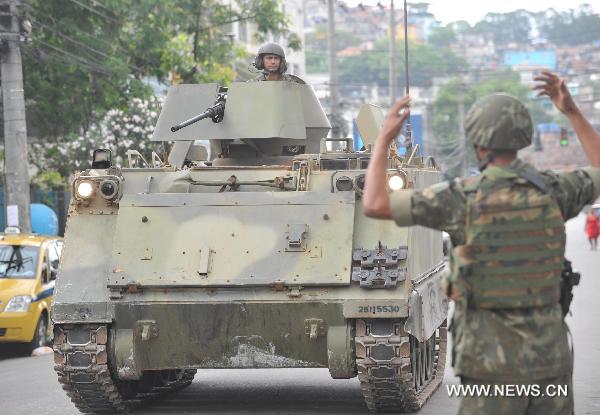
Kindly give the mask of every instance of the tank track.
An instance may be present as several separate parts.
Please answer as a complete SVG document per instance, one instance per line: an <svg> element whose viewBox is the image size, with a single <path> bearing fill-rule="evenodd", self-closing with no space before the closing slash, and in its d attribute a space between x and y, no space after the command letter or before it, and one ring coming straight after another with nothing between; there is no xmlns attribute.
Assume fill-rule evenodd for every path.
<svg viewBox="0 0 600 415"><path fill-rule="evenodd" d="M168 393L179 390L191 384L195 374L195 369L170 370L145 372L139 381L121 381L112 376L109 364L108 346L109 340L107 325L54 325L54 368L62 387L76 407L83 413L111 414L127 412Z"/></svg>
<svg viewBox="0 0 600 415"><path fill-rule="evenodd" d="M356 323L356 334L355 341L358 376L366 405L371 412L411 412L420 409L441 383L443 378L446 356L446 341L447 335L445 322L431 338L421 343L404 331L404 319L358 319Z"/></svg>

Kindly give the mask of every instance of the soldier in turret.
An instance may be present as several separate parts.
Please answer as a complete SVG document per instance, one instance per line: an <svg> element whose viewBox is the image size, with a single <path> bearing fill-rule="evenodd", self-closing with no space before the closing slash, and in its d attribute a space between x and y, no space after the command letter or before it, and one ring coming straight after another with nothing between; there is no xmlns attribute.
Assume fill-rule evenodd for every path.
<svg viewBox="0 0 600 415"><path fill-rule="evenodd" d="M249 81L288 81L300 83L304 83L300 78L286 73L287 69L287 63L284 49L279 45L275 43L266 43L260 47L254 59L253 66L262 72L260 75Z"/></svg>
<svg viewBox="0 0 600 415"><path fill-rule="evenodd" d="M537 385L539 395L535 390L512 397L476 396L462 397L459 414L569 414L573 413L572 361L567 338L567 329L559 301L566 238L564 222L578 215L585 205L593 202L600 194L600 152L600 136L581 115L564 86L552 73L540 77L542 94L550 96L554 104L570 118L593 167L558 174L537 170L517 158L517 151L531 144L533 127L529 112L519 100L506 94L492 94L477 101L467 115L465 125L467 138L474 147L480 163L481 174L467 179L443 182L420 191L412 190L388 191L386 170L389 145L397 136L408 113L410 98L405 96L390 109L376 143L369 166L363 200L364 213L371 218L394 219L399 226L420 225L444 231L450 235L453 247L450 257L451 272L446 283L446 293L456 304L450 329L453 336L452 365L464 385L491 385L493 395L496 385ZM547 386L568 388L568 395L548 396Z"/></svg>

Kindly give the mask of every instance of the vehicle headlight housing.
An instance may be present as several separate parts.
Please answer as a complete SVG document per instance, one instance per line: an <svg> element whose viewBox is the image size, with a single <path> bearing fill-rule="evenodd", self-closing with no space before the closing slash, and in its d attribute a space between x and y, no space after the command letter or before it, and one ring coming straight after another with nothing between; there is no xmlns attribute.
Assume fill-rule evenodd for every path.
<svg viewBox="0 0 600 415"><path fill-rule="evenodd" d="M100 184L100 192L102 197L109 200L114 199L118 194L119 188L119 184L116 180L110 179L105 179Z"/></svg>
<svg viewBox="0 0 600 415"><path fill-rule="evenodd" d="M29 311L29 307L31 303L32 299L30 296L24 295L26 296L16 296L11 298L3 312L25 312Z"/></svg>
<svg viewBox="0 0 600 415"><path fill-rule="evenodd" d="M348 191L353 190L354 186L354 182L352 178L345 176L340 176L336 181L336 187L338 191Z"/></svg>
<svg viewBox="0 0 600 415"><path fill-rule="evenodd" d="M91 198L94 194L95 187L93 182L88 180L80 180L75 185L75 195L78 199L82 200L86 200Z"/></svg>
<svg viewBox="0 0 600 415"><path fill-rule="evenodd" d="M81 175L72 183L72 191L74 196L78 201L88 203L98 195L107 201L113 203L119 200L122 195L123 179L117 175L106 175L102 176L92 175Z"/></svg>
<svg viewBox="0 0 600 415"><path fill-rule="evenodd" d="M392 174L388 178L388 186L391 191L395 191L408 188L409 181L406 173L402 170L398 170L398 171Z"/></svg>

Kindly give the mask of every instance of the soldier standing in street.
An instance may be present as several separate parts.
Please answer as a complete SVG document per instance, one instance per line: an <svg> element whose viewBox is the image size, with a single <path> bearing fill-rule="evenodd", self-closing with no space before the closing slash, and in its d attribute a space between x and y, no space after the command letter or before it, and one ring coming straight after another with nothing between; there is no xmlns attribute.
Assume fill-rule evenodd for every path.
<svg viewBox="0 0 600 415"><path fill-rule="evenodd" d="M387 161L389 144L397 137L408 114L410 98L405 96L390 109L376 143L369 166L363 200L364 213L372 218L393 219L400 226L420 225L448 232L452 241L451 272L446 282L446 292L455 302L455 311L450 329L453 336L452 366L464 385L491 385L490 394L462 397L459 414L569 414L573 413L572 360L559 299L560 285L566 237L563 222L579 214L584 205L593 202L600 194L600 136L580 114L563 84L551 73L540 78L542 95L549 95L560 110L566 109L593 167L560 174L539 171L517 158L517 151L531 144L533 128L531 118L525 106L515 98L504 94L493 94L477 101L466 116L465 126L467 138L475 148L482 174L464 180L446 181L420 191L407 190L388 193ZM507 397L493 394L513 385L535 385L530 391ZM567 385L568 396L548 396L548 392Z"/></svg>
<svg viewBox="0 0 600 415"><path fill-rule="evenodd" d="M256 55L253 63L256 69L263 71L260 75L249 81L289 81L301 83L300 78L286 74L287 68L287 64L284 49L279 45L275 43L266 43L260 47Z"/></svg>

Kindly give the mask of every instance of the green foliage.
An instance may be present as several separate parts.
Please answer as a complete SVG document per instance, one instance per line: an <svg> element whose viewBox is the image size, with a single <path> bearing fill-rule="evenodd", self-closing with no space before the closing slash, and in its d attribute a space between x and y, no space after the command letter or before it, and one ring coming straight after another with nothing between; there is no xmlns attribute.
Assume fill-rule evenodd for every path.
<svg viewBox="0 0 600 415"><path fill-rule="evenodd" d="M540 36L557 45L576 45L594 42L600 40L600 15L594 12L592 7L588 4L581 4L578 9L572 9L562 12L558 12L552 9L535 13L522 9L507 13L489 13L480 21L472 27L465 21L455 22L449 25L458 33L491 34L496 44L505 45L510 43L527 44L530 40L530 36L532 29L532 21L534 21Z"/></svg>
<svg viewBox="0 0 600 415"><path fill-rule="evenodd" d="M472 31L478 33L491 33L496 44L504 44L515 43L526 44L529 40L529 34L531 30L531 23L530 21L531 13L525 10L517 10L509 13L489 13L473 27Z"/></svg>
<svg viewBox="0 0 600 415"><path fill-rule="evenodd" d="M447 26L452 27L453 30L457 33L465 33L471 31L472 29L471 25L466 21L464 20L458 20L460 21L453 22L447 25Z"/></svg>
<svg viewBox="0 0 600 415"><path fill-rule="evenodd" d="M549 17L544 19L540 28L541 33L551 42L558 45L576 45L594 42L600 40L600 15L593 13L592 8L588 5L581 5L578 10L571 10L563 12L553 12Z"/></svg>
<svg viewBox="0 0 600 415"><path fill-rule="evenodd" d="M47 141L60 142L85 135L90 128L101 121L108 110L126 110L133 98L146 99L152 93L148 83L150 79L165 82L174 75L186 82L231 81L234 76L230 58L238 52L227 35L233 22L250 22L256 25L262 37L269 33L288 36L292 47L299 47L299 38L289 33L287 17L281 12L277 0L236 0L234 5L217 0L104 0L100 2L61 0L30 0L26 9L34 27L32 44L24 50L25 93L28 100L28 121L33 127L33 133Z"/></svg>
<svg viewBox="0 0 600 415"><path fill-rule="evenodd" d="M288 30L288 22L276 0L236 0L234 6L218 0L105 0L98 2L63 0L30 0L27 10L34 27L33 42L24 54L25 92L28 99L28 119L34 134L42 138L41 143L31 146L31 162L43 171L54 172L48 176L42 174L35 179L45 186L54 183L55 173L67 178L74 171L87 168L93 148L104 147L111 149L118 164L124 162L126 149L136 148L148 157L151 148L149 141L158 113L158 104L149 85L149 79L164 83L173 77L185 82L230 82L235 76L231 63L232 56L245 56L226 36L233 22L251 22L257 26L260 38L269 33L287 36L291 49L297 49L301 46L299 37Z"/></svg>
<svg viewBox="0 0 600 415"><path fill-rule="evenodd" d="M521 84L518 73L508 70L489 74L486 78L469 83L462 82L458 79L452 80L440 88L433 105L431 122L432 134L435 139L431 146L434 155L450 176L456 176L460 175L465 152L469 153L470 167L475 165L474 157L471 153L471 149L465 146L464 139L460 137L459 124L459 106L462 99L465 115L476 100L484 96L498 92L508 93L520 99L529 109L535 124L551 120L543 109L541 101L533 100L531 91L525 86Z"/></svg>
<svg viewBox="0 0 600 415"><path fill-rule="evenodd" d="M36 176L31 179L31 184L43 191L60 190L66 189L69 186L62 175L59 172L50 170L51 171L40 171Z"/></svg>
<svg viewBox="0 0 600 415"><path fill-rule="evenodd" d="M409 48L410 54L409 69L411 76L411 85L422 86L429 86L434 77L444 76L462 70L466 68L466 61L448 49L434 47L430 45L425 45L410 43ZM383 40L376 43L373 50L363 52L361 55L338 59L339 77L342 84L375 84L381 86L389 85L388 52L388 41ZM403 85L405 81L404 59L403 52L404 46L403 42L398 41L396 63L399 85Z"/></svg>
<svg viewBox="0 0 600 415"><path fill-rule="evenodd" d="M149 162L152 151L156 151L163 160L166 156L163 148L158 144L150 141L160 110L160 103L153 95L146 99L132 98L124 109L113 109L107 112L102 120L92 126L83 134L76 136L69 136L53 141L32 144L29 151L30 157L30 162L43 172L48 171L56 172L63 177L67 177L74 172L89 168L93 150L99 148L106 148L112 150L114 164L122 166L127 158L126 153L129 149L138 150Z"/></svg>
<svg viewBox="0 0 600 415"><path fill-rule="evenodd" d="M455 43L457 39L456 32L452 25L448 25L444 27L439 27L433 28L432 32L428 39L428 43L436 47L445 48L449 47L451 44Z"/></svg>
<svg viewBox="0 0 600 415"><path fill-rule="evenodd" d="M307 73L323 73L328 71L328 34L326 25L317 25L314 32L305 34L306 52L306 69ZM336 33L336 49L338 52L350 47L356 47L362 45L362 40L353 33L339 29Z"/></svg>
<svg viewBox="0 0 600 415"><path fill-rule="evenodd" d="M326 73L328 70L328 61L327 57L324 53L317 51L305 51L306 69L307 73Z"/></svg>

